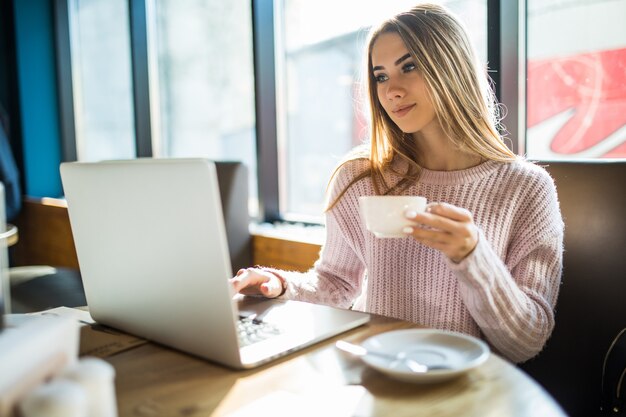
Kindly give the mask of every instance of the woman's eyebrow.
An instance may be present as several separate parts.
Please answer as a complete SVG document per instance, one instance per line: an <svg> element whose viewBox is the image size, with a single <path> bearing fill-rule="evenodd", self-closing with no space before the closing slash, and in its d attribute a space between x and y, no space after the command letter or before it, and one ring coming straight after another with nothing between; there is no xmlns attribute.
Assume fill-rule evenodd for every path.
<svg viewBox="0 0 626 417"><path fill-rule="evenodd" d="M407 59L411 57L410 53L407 53L393 63L396 67L398 65Z"/></svg>
<svg viewBox="0 0 626 417"><path fill-rule="evenodd" d="M398 65L407 59L408 59L411 57L410 53L407 53L394 62L395 67L396 66ZM375 71L384 69L384 66L376 66L372 68L372 71Z"/></svg>

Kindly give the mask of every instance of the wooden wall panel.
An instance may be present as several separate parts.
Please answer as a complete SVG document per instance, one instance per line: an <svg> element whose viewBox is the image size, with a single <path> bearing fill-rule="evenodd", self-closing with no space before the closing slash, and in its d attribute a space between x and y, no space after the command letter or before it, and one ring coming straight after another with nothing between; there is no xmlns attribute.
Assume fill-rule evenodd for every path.
<svg viewBox="0 0 626 417"><path fill-rule="evenodd" d="M258 265L294 271L308 271L319 257L320 245L316 244L295 241L272 237L257 235L253 235L253 258L255 265Z"/></svg>
<svg viewBox="0 0 626 417"><path fill-rule="evenodd" d="M47 265L55 267L65 267L78 269L78 262L69 220L66 204L64 200L48 199L26 199L23 203L22 210L14 222L18 229L18 242L11 249L11 266L42 265Z"/></svg>

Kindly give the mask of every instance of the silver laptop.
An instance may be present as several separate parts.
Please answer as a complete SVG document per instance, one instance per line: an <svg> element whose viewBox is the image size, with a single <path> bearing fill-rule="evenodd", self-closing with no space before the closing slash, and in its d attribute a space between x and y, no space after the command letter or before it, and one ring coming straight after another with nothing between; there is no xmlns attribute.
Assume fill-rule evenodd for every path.
<svg viewBox="0 0 626 417"><path fill-rule="evenodd" d="M370 317L365 313L294 301L272 300L234 295L228 280L232 274L215 164L205 159L135 159L137 160L61 164L61 175L87 301L91 315L98 322L233 368L251 368L366 323Z"/></svg>

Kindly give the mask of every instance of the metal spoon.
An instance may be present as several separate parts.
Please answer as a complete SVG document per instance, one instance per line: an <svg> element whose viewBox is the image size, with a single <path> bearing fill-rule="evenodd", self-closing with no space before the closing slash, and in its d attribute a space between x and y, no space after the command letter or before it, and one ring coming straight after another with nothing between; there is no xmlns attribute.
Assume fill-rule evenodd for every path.
<svg viewBox="0 0 626 417"><path fill-rule="evenodd" d="M354 355L357 356L375 356L387 359L392 361L390 366L396 363L403 363L412 371L418 373L424 373L430 370L434 370L449 369L449 367L442 365L429 366L418 362L412 359L407 357L405 353L401 352L397 354L393 354L377 351L367 350L365 347L340 340L336 342L335 346L339 349Z"/></svg>

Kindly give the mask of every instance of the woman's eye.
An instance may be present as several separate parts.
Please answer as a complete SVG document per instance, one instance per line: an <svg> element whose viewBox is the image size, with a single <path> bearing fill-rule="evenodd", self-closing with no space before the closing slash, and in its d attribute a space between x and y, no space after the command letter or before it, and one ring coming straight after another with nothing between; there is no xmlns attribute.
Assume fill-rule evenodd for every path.
<svg viewBox="0 0 626 417"><path fill-rule="evenodd" d="M407 63L402 67L402 71L406 73L407 72L409 72L415 69L416 67L414 63Z"/></svg>
<svg viewBox="0 0 626 417"><path fill-rule="evenodd" d="M374 78L377 83L381 83L387 80L389 78L384 74L378 74L380 75L375 75Z"/></svg>

